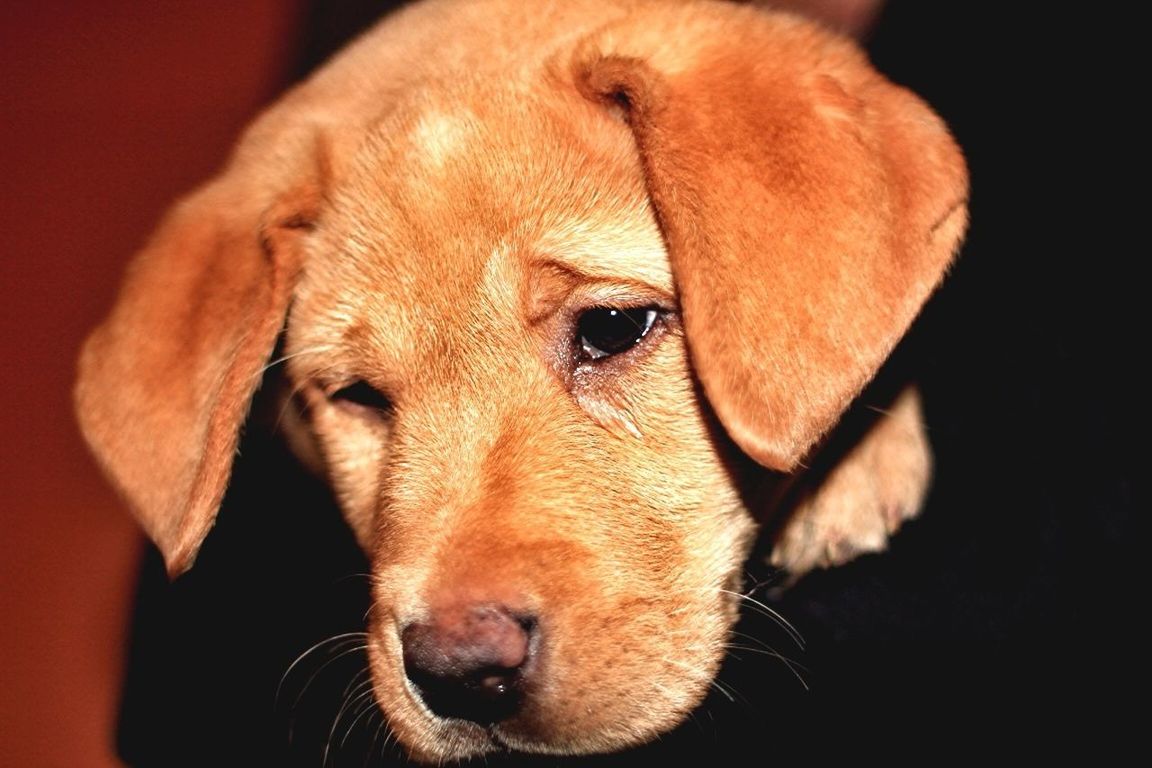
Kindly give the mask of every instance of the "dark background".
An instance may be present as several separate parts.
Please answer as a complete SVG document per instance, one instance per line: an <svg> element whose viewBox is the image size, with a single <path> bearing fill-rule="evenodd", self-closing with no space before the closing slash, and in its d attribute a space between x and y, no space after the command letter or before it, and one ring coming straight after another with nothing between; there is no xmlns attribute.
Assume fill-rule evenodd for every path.
<svg viewBox="0 0 1152 768"><path fill-rule="evenodd" d="M887 757L929 747L932 754L1068 756L1089 748L1097 763L1137 738L1136 705L1144 686L1136 499L1142 343L1137 265L1148 249L1135 239L1134 207L1119 190L1135 174L1133 153L1115 16L1047 15L1012 4L951 4L892 0L866 41L877 67L922 95L949 122L968 157L972 177L971 230L960 260L897 354L920 374L938 472L925 514L901 532L888 553L807 578L782 595L768 569L749 564L755 596L788 617L807 640L802 650L774 622L751 612L740 628L801 665L806 689L780 660L754 653L734 654L720 678L734 701L717 691L684 728L646 749L590 763L629 764L643 758L738 762L746 748L756 764L785 755ZM328 732L358 660L312 653L275 691L288 664L310 645L336 632L357 630L365 606L364 565L321 488L281 484L285 456L253 428L226 507L246 514L222 516L195 570L172 586L96 472L74 432L67 399L77 343L108 306L123 265L173 198L210 174L253 112L379 12L375 3L280 3L249 0L224 6L185 3L64 3L58 9L3 10L4 135L3 344L11 369L3 465L2 605L5 681L0 698L0 765L115 765L115 750L140 765L320 765L362 765L376 722L342 715L333 740Z"/></svg>

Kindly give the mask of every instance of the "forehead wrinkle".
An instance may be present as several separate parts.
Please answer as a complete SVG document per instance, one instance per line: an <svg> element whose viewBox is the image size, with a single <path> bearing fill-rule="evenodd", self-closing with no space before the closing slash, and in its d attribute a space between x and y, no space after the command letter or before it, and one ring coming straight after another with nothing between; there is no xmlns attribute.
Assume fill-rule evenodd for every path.
<svg viewBox="0 0 1152 768"><path fill-rule="evenodd" d="M384 232L434 244L467 235L489 235L476 245L489 246L501 237L526 240L543 235L547 244L596 234L616 219L651 218L638 160L628 129L601 115L590 104L558 104L512 89L495 90L479 99L462 87L462 92L432 106L418 98L377 125L359 154L350 191L339 202L357 225L371 232Z"/></svg>
<svg viewBox="0 0 1152 768"><path fill-rule="evenodd" d="M463 351L465 342L451 337L503 326L522 315L516 261L524 254L545 255L588 275L647 284L671 293L672 279L628 129L602 116L590 105L555 104L520 92L493 91L485 100L464 92L431 105L417 100L380 121L362 146L353 171L332 195L332 207L324 223L330 237L323 254L326 295L334 320L356 314L372 331L372 345L389 356L389 364L408 368L412 357L441 354L448 346ZM344 292L354 293L354 307L337 307L334 303Z"/></svg>
<svg viewBox="0 0 1152 768"><path fill-rule="evenodd" d="M643 205L634 205L629 210L621 206L615 216L601 215L597 219L571 218L546 231L539 241L538 250L545 258L571 270L586 279L646 285L670 297L674 292L674 284L667 252L653 213L645 201Z"/></svg>
<svg viewBox="0 0 1152 768"><path fill-rule="evenodd" d="M412 371L420 387L448 387L455 391L481 391L491 395L495 386L490 376L496 371L505 372L517 357L523 358L518 314L519 272L514 267L512 246L502 243L491 249L486 259L475 259L475 269L461 271L449 289L427 275L420 282L419 296L410 302L393 302L374 314L370 332L377 347L390 347L399 368Z"/></svg>

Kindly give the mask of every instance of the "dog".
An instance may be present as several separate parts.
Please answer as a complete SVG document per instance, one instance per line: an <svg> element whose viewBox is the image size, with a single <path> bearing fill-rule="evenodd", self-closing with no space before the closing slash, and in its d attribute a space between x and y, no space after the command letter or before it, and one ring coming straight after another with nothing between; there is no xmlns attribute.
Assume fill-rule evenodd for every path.
<svg viewBox="0 0 1152 768"><path fill-rule="evenodd" d="M325 479L373 569L368 651L374 698L396 738L415 761L438 763L506 752L577 755L618 751L653 739L679 724L701 700L718 668L740 606L743 566L759 535L772 537L771 560L794 577L877 550L921 508L933 464L915 387L902 388L824 472L809 471L948 270L966 231L968 184L964 158L945 124L918 97L880 76L853 42L800 17L720 0L569 0L525 11L512 0L423 0L389 15L255 119L221 173L175 205L130 267L115 305L81 350L75 396L79 426L98 460L160 551L173 578L190 568L215 519L256 390L280 399L280 432L304 465Z"/></svg>

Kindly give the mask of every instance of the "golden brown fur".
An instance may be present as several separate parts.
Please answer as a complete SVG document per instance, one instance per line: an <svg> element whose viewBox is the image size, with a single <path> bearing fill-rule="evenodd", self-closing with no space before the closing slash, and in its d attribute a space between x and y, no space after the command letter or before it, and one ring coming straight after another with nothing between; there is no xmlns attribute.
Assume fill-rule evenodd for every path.
<svg viewBox="0 0 1152 768"><path fill-rule="evenodd" d="M418 759L437 761L504 749L560 753L605 752L650 739L679 722L702 697L720 661L736 608L741 570L764 510L747 508L756 488L798 468L876 371L944 273L964 229L967 180L961 156L941 122L915 97L878 76L851 43L791 16L720 2L575 1L551 3L530 15L510 0L420 3L385 20L269 110L250 128L224 172L176 207L128 273L119 302L85 347L77 390L78 417L93 448L176 574L189 568L217 513L244 416L282 327L292 399L286 439L329 480L375 571L369 654L377 700L402 744ZM909 391L780 528L774 560L797 573L877 548L922 502L931 463L914 393ZM488 726L432 714L406 679L400 629L471 605L496 605L539 622L524 703L514 716ZM634 348L597 362L582 359L573 344L582 311L604 305L659 308L662 318ZM358 380L388 398L385 411L341 396Z"/></svg>

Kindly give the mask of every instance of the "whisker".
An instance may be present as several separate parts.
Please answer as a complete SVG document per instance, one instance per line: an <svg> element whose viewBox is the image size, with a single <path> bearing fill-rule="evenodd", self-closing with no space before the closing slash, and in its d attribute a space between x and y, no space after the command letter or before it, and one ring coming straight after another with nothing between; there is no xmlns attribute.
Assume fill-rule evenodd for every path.
<svg viewBox="0 0 1152 768"><path fill-rule="evenodd" d="M728 590L720 590L725 593L736 597L752 606L757 612L771 619L784 629L800 649L805 649L805 642L802 636L796 628L776 610L747 594L743 594Z"/></svg>
<svg viewBox="0 0 1152 768"><path fill-rule="evenodd" d="M386 761L389 747L397 748L395 751L399 757L402 753L399 748L399 741L395 732L389 727L385 718L381 714L381 722L377 732L384 732L384 738L381 744L379 754L382 761Z"/></svg>
<svg viewBox="0 0 1152 768"><path fill-rule="evenodd" d="M276 366L295 358L310 354L330 351L334 347L330 344L311 346L282 356L268 362L258 371L257 378L262 378L264 374Z"/></svg>
<svg viewBox="0 0 1152 768"><path fill-rule="evenodd" d="M370 683L369 677L370 671L366 666L365 668L353 675L341 694L342 698L347 698L355 689L359 688L366 682Z"/></svg>
<svg viewBox="0 0 1152 768"><path fill-rule="evenodd" d="M348 739L358 722L366 715L370 716L372 712L377 711L376 702L370 682L364 691L357 695L359 701L353 705L353 712L356 708L360 709L359 713L354 716L339 744L339 748L343 749Z"/></svg>
<svg viewBox="0 0 1152 768"><path fill-rule="evenodd" d="M327 766L331 752L333 739L340 722L350 707L357 707L366 700L371 700L372 696L371 683L369 681L357 686L357 690L364 689L351 697L346 697L334 717L332 725L329 730L322 757L322 767Z"/></svg>
<svg viewBox="0 0 1152 768"><path fill-rule="evenodd" d="M666 663L684 670L690 673L690 679L697 680L707 680L709 686L714 688L731 702L735 704L738 697L745 704L749 703L746 698L730 685L726 686L712 675L706 674L682 661L668 657L663 658ZM658 685L658 689L667 693L667 688Z"/></svg>
<svg viewBox="0 0 1152 768"><path fill-rule="evenodd" d="M783 581L781 572L777 571L765 578L757 580L743 593L746 595L751 595L760 590L767 587L779 586ZM745 570L745 576L752 579L752 574Z"/></svg>
<svg viewBox="0 0 1152 768"><path fill-rule="evenodd" d="M763 639L748 633L733 630L730 635L735 638L741 638L754 645L748 648L750 650L757 650L763 652L780 653L776 648ZM731 646L731 643L727 643L726 647Z"/></svg>
<svg viewBox="0 0 1152 768"><path fill-rule="evenodd" d="M746 706L749 703L746 697L741 694L730 684L726 685L718 679L714 678L709 681L709 685L714 688L727 698L730 702L735 703L738 697Z"/></svg>
<svg viewBox="0 0 1152 768"><path fill-rule="evenodd" d="M277 688L274 701L279 702L284 684L298 665L315 652L328 645L338 646L350 643L354 640L367 641L367 633L362 631L339 634L319 641L297 656L282 675ZM349 650L343 650L334 658L339 658L347 654Z"/></svg>
<svg viewBox="0 0 1152 768"><path fill-rule="evenodd" d="M377 707L373 709L373 713L369 718L369 722L373 716L379 717L379 721L374 730L372 738L365 752L365 758L360 768L368 768L369 761L371 760L377 749L377 743L382 733L386 734L380 748L380 758L382 762L385 758L384 748L386 748L390 732L380 710Z"/></svg>
<svg viewBox="0 0 1152 768"><path fill-rule="evenodd" d="M306 382L298 382L293 384L292 388L284 398L273 425L274 429L278 430L284 419L287 413L289 408L293 406L297 396L303 389L306 385ZM335 369L335 364L314 370L312 375L317 375Z"/></svg>
<svg viewBox="0 0 1152 768"><path fill-rule="evenodd" d="M328 729L328 736L324 744L324 754L320 762L321 766L328 766L328 756L333 754L333 741L341 721L347 713L352 712L358 713L350 722L337 750L342 750L360 718L367 712L371 712L376 700L372 696L372 684L370 679L354 687L354 693L343 698L343 701L332 720L332 727Z"/></svg>
<svg viewBox="0 0 1152 768"><path fill-rule="evenodd" d="M369 605L362 616L362 622L366 625L370 624L373 611L382 608L375 600L371 600Z"/></svg>
<svg viewBox="0 0 1152 768"><path fill-rule="evenodd" d="M743 651L760 654L780 661L798 680L805 690L810 690L809 686L803 676L802 670L806 671L806 667L776 650L759 639L747 634L734 632L733 635L739 636L758 644L760 647L730 643L725 645L729 655L739 660L742 659L731 651Z"/></svg>
<svg viewBox="0 0 1152 768"><path fill-rule="evenodd" d="M311 675L299 694L293 702L292 711L296 709L306 693L308 689L317 678L321 674L330 666L342 658L366 650L367 645L359 645L345 649L328 660L323 664Z"/></svg>
<svg viewBox="0 0 1152 768"><path fill-rule="evenodd" d="M351 632L329 638L314 645L298 657L284 674L278 686L275 699L277 708L279 707L284 686L294 670L302 661L321 649L327 647L331 648L332 654L309 677L293 700L288 710L288 739L290 743L294 740L296 728L296 713L305 696L313 684L325 670L338 661L351 655L363 652L368 645L364 641L367 633L359 632Z"/></svg>

